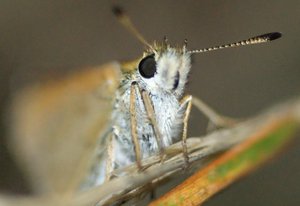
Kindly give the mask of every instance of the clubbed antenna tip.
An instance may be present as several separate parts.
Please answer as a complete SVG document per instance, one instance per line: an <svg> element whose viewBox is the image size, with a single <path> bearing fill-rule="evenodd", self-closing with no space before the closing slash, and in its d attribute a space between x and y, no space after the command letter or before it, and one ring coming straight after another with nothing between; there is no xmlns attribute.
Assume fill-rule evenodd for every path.
<svg viewBox="0 0 300 206"><path fill-rule="evenodd" d="M124 12L123 8L117 5L113 5L112 7L112 11L115 16L119 17L123 15L124 13Z"/></svg>
<svg viewBox="0 0 300 206"><path fill-rule="evenodd" d="M261 38L265 38L269 40L270 41L275 40L281 37L283 35L279 32L273 32L265 34L264 34L260 36L257 37Z"/></svg>
<svg viewBox="0 0 300 206"><path fill-rule="evenodd" d="M115 6L112 6L112 11L117 18L120 23L130 32L141 42L145 45L149 47L149 48L153 50L152 46L147 42L143 36L136 28L133 24L130 19L121 7L117 5L113 5Z"/></svg>

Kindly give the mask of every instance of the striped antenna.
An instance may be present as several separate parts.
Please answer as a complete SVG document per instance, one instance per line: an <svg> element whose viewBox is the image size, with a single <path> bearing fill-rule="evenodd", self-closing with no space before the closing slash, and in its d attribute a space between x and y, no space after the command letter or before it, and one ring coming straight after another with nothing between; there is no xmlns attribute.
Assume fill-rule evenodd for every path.
<svg viewBox="0 0 300 206"><path fill-rule="evenodd" d="M281 37L282 35L281 33L277 32L271 32L273 33L269 33L253 37L246 40L239 41L234 43L227 44L219 46L217 46L201 49L194 50L188 51L188 53L193 54L197 53L201 53L218 50L220 49L231 48L248 45L250 45L264 43L275 40Z"/></svg>
<svg viewBox="0 0 300 206"><path fill-rule="evenodd" d="M142 43L148 47L152 50L154 50L151 45L151 43L150 45L143 36L136 28L129 17L124 11L121 7L117 6L113 6L112 9L112 10L114 14L118 19L121 24L131 33Z"/></svg>

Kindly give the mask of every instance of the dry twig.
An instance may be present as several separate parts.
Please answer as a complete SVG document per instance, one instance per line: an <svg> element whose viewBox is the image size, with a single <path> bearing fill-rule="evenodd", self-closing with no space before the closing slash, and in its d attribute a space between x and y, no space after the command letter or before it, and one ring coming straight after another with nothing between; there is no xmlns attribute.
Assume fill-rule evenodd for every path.
<svg viewBox="0 0 300 206"><path fill-rule="evenodd" d="M103 205L122 200L128 193L133 192L138 193L142 192L143 186L160 180L177 172L181 171L185 164L183 156L181 152L181 144L177 143L167 148L168 159L162 164L159 163L159 156L149 158L143 161L143 165L149 165L143 172L138 172L138 168L134 165L124 169L128 175L118 177L102 185L87 191L81 192L71 196L65 197L56 196L30 197L0 196L0 205L41 205L76 205ZM225 155L220 157L211 164L200 171L202 180L204 171L208 171L212 168L212 164L216 166L222 161L239 154L238 152L256 138L263 138L271 132L275 132L279 129L291 124L294 127L288 127L294 131L295 125L299 125L300 119L300 99L294 99L276 106L254 117L239 123L231 128L216 131L204 137L196 138L189 138L187 142L190 161L201 165L207 157L218 152L227 150L233 147ZM201 197L198 192L195 199L202 199L200 200L194 200L199 204L239 177L247 171L251 170L267 158L274 154L270 152L270 155L265 157L237 175L229 180L221 183L217 189L205 191ZM176 202L171 195L166 197L153 205L167 204L171 200ZM274 152L283 146L286 141L282 141L274 148ZM215 186L215 181L210 185L206 182L206 189L210 186ZM173 195L178 195L176 191L182 192L182 189L178 188ZM117 176L122 171L114 171ZM190 190L200 189L196 187ZM189 198L194 197L190 193ZM203 187L203 180L200 185ZM198 180L199 176L193 181ZM188 189L183 190L185 193ZM185 188L189 188L186 184ZM184 198L186 196L179 196Z"/></svg>

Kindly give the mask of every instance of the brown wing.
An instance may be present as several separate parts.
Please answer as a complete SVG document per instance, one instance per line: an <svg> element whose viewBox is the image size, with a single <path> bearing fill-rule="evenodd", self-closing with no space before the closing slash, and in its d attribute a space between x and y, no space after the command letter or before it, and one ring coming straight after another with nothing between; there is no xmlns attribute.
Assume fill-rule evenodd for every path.
<svg viewBox="0 0 300 206"><path fill-rule="evenodd" d="M120 67L118 63L112 63L104 66L89 69L71 76L61 81L52 81L48 82L28 88L16 94L13 99L12 110L13 116L11 124L13 129L12 142L13 149L22 167L26 169L28 176L33 184L35 190L40 193L67 192L71 192L77 189L90 164L94 150L99 138L105 129L111 112L114 94L119 82L119 75Z"/></svg>

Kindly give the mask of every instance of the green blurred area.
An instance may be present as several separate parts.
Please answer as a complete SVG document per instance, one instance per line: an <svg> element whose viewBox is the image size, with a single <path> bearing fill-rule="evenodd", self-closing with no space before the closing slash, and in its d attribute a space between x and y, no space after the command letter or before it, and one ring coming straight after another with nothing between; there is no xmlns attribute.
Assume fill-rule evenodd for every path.
<svg viewBox="0 0 300 206"><path fill-rule="evenodd" d="M0 107L1 112L0 139L0 192L29 192L23 176L9 154L6 142L8 137L8 128L14 126L9 124L9 97L17 90L45 78L55 78L67 73L93 65L100 65L113 60L132 60L141 54L143 46L123 28L119 24L110 11L111 5L118 3L124 7L139 29L149 41L160 40L166 35L171 43L182 44L187 37L189 49L193 49L222 44L273 31L279 31L283 33L282 39L267 44L245 47L196 55L193 59L193 66L188 87L188 92L201 98L222 113L236 117L245 117L256 114L262 109L280 101L300 94L300 40L300 2L296 0L278 1L240 1L236 0L208 1L176 1L172 0L162 1L101 1L97 0L75 1L51 1L29 0L25 1L1 0L0 5ZM212 199L205 205L300 205L300 166L299 162L300 152L300 141L297 137L294 142L284 153L261 169L240 181ZM190 135L204 134L205 122L201 114L192 111Z"/></svg>

